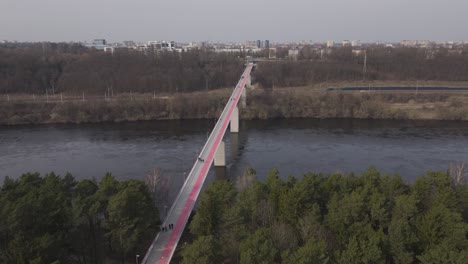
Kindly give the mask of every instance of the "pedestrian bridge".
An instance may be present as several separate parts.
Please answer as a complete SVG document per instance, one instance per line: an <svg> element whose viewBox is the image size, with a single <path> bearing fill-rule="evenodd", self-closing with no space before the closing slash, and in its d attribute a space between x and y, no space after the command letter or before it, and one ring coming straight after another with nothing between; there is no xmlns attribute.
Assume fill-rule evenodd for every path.
<svg viewBox="0 0 468 264"><path fill-rule="evenodd" d="M167 215L163 223L163 227L173 223L173 228L165 232L159 232L149 248L142 262L145 264L157 264L169 263L173 255L177 245L184 230L212 163L216 166L225 166L225 150L223 138L229 124L231 132L239 132L239 113L238 104L245 105L245 86L250 84L250 74L254 65L249 62L242 75L218 120L199 156L192 168Z"/></svg>

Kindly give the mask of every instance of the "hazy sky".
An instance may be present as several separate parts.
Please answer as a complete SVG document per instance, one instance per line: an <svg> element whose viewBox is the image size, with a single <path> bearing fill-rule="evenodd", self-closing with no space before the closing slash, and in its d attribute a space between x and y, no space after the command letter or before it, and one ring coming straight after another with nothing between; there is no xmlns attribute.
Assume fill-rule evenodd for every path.
<svg viewBox="0 0 468 264"><path fill-rule="evenodd" d="M310 0L181 0L177 1L143 0L0 0L0 40L35 41L89 41L95 38L104 38L112 42L127 40L145 41L150 40L204 41L240 41L260 39L268 39L274 42L309 40L318 41L352 39L364 41L399 41L404 39L457 40L468 40L468 0L324 0L320 1Z"/></svg>

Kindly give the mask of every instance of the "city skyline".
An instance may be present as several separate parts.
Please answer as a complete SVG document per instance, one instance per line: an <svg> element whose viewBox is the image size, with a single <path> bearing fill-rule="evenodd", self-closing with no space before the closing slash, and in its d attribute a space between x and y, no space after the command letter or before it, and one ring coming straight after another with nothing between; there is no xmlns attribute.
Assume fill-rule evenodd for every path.
<svg viewBox="0 0 468 264"><path fill-rule="evenodd" d="M195 2L183 0L177 2L140 0L131 2L116 0L103 0L98 2L87 0L77 2L54 0L33 1L29 0L0 0L0 40L19 41L74 41L78 42L87 41L97 38L104 38L111 42L120 42L126 40L145 41L157 39L175 40L180 42L197 41L224 42L241 42L247 40L268 39L274 42L289 42L307 40L322 42L329 40L341 41L346 39L367 42L397 42L407 39L414 39L440 41L462 41L468 39L464 26L468 23L468 18L463 13L468 7L468 2L453 0L444 1L426 0L416 0L409 2L404 0L382 1L362 0L351 1L339 0L331 2L315 2L296 0L283 2L259 0L255 1L238 0L235 4L222 1L202 0Z"/></svg>

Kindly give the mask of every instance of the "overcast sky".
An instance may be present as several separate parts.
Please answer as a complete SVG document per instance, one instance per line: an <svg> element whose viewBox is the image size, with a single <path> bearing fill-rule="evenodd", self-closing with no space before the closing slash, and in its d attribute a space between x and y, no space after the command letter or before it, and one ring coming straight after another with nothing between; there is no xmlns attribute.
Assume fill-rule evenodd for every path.
<svg viewBox="0 0 468 264"><path fill-rule="evenodd" d="M127 40L145 41L152 40L197 41L240 41L262 39L268 39L273 42L299 41L304 40L320 41L345 39L367 41L398 41L406 39L455 40L468 40L468 0L324 0L320 1L310 0L175 0L0 0L0 40L35 41L89 41L95 38L104 38L112 42Z"/></svg>

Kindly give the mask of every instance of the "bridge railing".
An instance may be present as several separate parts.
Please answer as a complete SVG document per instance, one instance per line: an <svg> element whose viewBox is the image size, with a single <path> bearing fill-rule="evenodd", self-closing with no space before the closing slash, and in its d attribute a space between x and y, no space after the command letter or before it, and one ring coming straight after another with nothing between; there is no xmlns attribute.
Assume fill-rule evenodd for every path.
<svg viewBox="0 0 468 264"><path fill-rule="evenodd" d="M222 112L208 138L205 144L200 153L200 155L202 155L212 138L215 132L218 130L219 126L222 126L222 122L220 122L226 114L229 109L229 101L225 106ZM247 68L243 71L242 76L244 77L240 79L236 85L229 99L230 101L233 97L234 96L235 97L237 90L242 89L241 84L243 80L245 77L245 73L247 72L248 68Z"/></svg>
<svg viewBox="0 0 468 264"><path fill-rule="evenodd" d="M202 158L206 149L211 143L217 134L216 132L222 128L224 119L228 113L231 105L230 102L232 99L236 100L235 104L239 103L238 102L237 94L239 89L246 88L241 84L247 79L246 73L251 69L252 65L251 64L242 72L242 77L237 84L232 94L224 108L212 131L200 153L198 157L199 158ZM176 205L188 183L193 179L195 170L199 164L200 160L198 158L190 171L189 173L171 206L171 207L165 218L163 222L164 226L166 224L165 222L167 219L173 212ZM141 263L146 263L149 256L159 237L160 233L158 233L153 241L144 258ZM185 226L187 222L190 215L189 213L184 220ZM196 197L198 197L200 190L198 190ZM208 160L205 162L212 162L212 160ZM225 131L222 132L225 133Z"/></svg>

